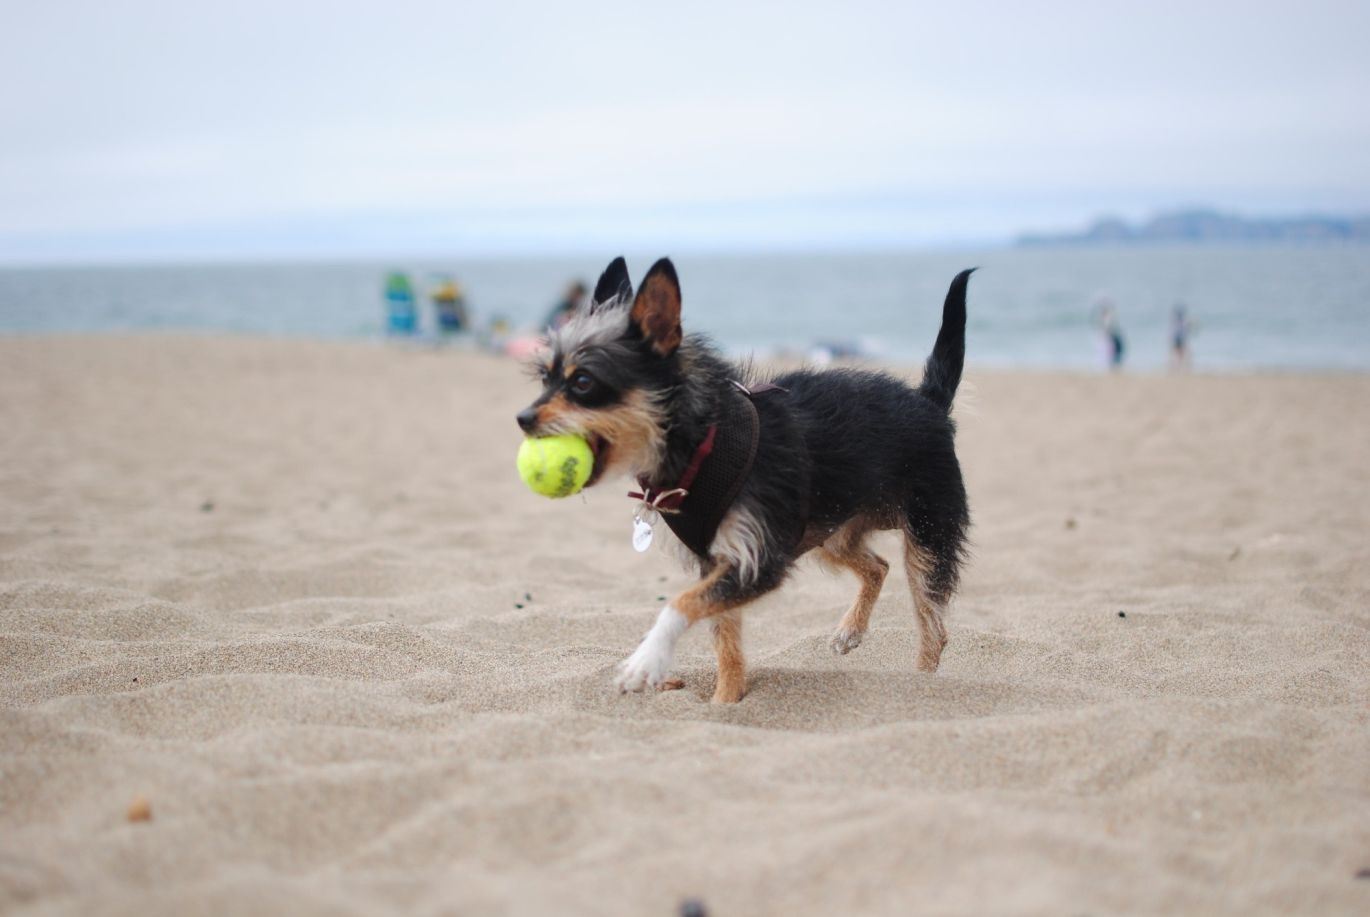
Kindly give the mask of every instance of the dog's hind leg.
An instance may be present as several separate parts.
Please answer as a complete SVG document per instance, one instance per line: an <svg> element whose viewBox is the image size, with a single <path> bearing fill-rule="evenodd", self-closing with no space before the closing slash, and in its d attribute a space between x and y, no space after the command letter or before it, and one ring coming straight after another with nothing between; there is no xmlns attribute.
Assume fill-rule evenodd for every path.
<svg viewBox="0 0 1370 917"><path fill-rule="evenodd" d="M905 567L920 628L920 648L917 667L922 672L935 672L940 664L940 658L947 641L947 633L944 616L956 583L955 559L941 558L923 547L911 534L905 533Z"/></svg>
<svg viewBox="0 0 1370 917"><path fill-rule="evenodd" d="M870 526L862 520L855 520L835 532L819 549L819 560L831 566L845 567L857 575L860 584L857 596L841 620L829 643L835 653L844 655L859 646L867 630L871 612L880 593L890 565L868 548L864 541Z"/></svg>

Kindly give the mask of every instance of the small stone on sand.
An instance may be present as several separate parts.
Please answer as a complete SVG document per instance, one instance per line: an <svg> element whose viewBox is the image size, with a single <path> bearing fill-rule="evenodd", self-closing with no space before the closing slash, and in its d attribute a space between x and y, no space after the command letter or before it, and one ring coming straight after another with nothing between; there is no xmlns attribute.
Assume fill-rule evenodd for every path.
<svg viewBox="0 0 1370 917"><path fill-rule="evenodd" d="M680 907L680 917L707 917L707 911L701 899L691 898L683 901Z"/></svg>
<svg viewBox="0 0 1370 917"><path fill-rule="evenodd" d="M152 813L150 801L146 798L142 796L137 796L129 803L126 814L128 822L143 822L152 820Z"/></svg>

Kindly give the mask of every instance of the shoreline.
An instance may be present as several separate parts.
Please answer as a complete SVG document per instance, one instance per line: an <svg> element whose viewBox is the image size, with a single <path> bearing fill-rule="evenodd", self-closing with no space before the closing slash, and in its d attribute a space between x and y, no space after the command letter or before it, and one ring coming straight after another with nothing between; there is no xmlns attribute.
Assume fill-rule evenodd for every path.
<svg viewBox="0 0 1370 917"><path fill-rule="evenodd" d="M103 331L0 331L0 346L6 341L81 341L160 340L175 343L230 341L268 345L297 345L366 349L386 346L402 352L473 356L518 364L517 358L479 349L466 343L425 337L395 339L379 335L359 335L344 337L263 334L259 332L216 329L168 328L164 329L127 329ZM1258 368L1197 367L1177 372L1163 367L1124 368L1115 372L1103 367L1089 368L1066 366L1013 365L978 363L967 356L966 372L999 376L1021 374L1033 377L1171 379L1195 378L1230 379L1280 377L1303 378L1349 378L1370 377L1370 369L1326 367L1294 368L1277 366ZM827 366L876 369L902 375L919 374L922 370L922 361L901 361L873 357L837 359ZM789 368L814 364L785 357L774 358L723 351L726 358L735 362L754 361L758 366Z"/></svg>

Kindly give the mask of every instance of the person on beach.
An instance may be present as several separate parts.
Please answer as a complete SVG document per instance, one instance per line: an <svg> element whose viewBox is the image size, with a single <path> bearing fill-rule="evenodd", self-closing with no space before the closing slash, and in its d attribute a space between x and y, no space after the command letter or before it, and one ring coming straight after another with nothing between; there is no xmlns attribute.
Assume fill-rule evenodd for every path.
<svg viewBox="0 0 1370 917"><path fill-rule="evenodd" d="M1095 306L1095 320L1102 333L1105 359L1109 369L1115 371L1120 370L1124 359L1125 345L1117 309L1110 299L1102 299Z"/></svg>
<svg viewBox="0 0 1370 917"><path fill-rule="evenodd" d="M407 274L395 270L386 277L385 296L387 308L387 323L389 332L394 335L414 335L417 330L418 316L412 284Z"/></svg>
<svg viewBox="0 0 1370 917"><path fill-rule="evenodd" d="M586 296L588 289L582 281L576 280L569 286L565 295L550 311L544 324L544 328L554 330L559 328L567 322L581 306Z"/></svg>
<svg viewBox="0 0 1370 917"><path fill-rule="evenodd" d="M1173 307L1171 322L1171 368L1175 370L1187 370L1190 366L1189 340L1196 327L1194 322L1188 317L1186 304L1178 303Z"/></svg>
<svg viewBox="0 0 1370 917"><path fill-rule="evenodd" d="M463 288L452 277L442 276L431 295L435 313L437 329L441 336L457 334L470 330L470 319Z"/></svg>

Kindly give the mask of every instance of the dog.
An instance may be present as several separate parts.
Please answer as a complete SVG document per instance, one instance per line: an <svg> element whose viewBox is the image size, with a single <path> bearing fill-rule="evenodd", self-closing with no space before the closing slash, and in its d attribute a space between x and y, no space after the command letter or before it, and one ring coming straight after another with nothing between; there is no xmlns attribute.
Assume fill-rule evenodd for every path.
<svg viewBox="0 0 1370 917"><path fill-rule="evenodd" d="M944 618L965 560L969 507L954 443L951 407L962 373L965 345L966 295L971 269L956 275L945 298L940 329L918 388L885 373L851 369L799 370L760 379L750 368L728 363L704 336L682 332L680 283L670 259L657 260L634 293L623 257L608 264L588 305L548 335L548 349L532 367L543 387L540 396L516 416L526 435L575 434L587 439L595 459L587 487L618 473L637 480L637 537L648 541L658 515L686 547L699 568L700 580L665 605L642 642L618 669L616 686L625 693L681 685L667 680L678 639L695 622L710 622L718 664L715 703L736 703L746 691L740 615L747 604L780 586L799 558L813 551L826 565L853 571L861 587L829 642L835 653L846 654L860 645L890 565L865 544L872 531L899 530L904 536L904 563L920 628L919 671L935 672L948 639Z"/></svg>

